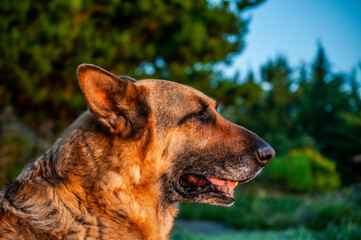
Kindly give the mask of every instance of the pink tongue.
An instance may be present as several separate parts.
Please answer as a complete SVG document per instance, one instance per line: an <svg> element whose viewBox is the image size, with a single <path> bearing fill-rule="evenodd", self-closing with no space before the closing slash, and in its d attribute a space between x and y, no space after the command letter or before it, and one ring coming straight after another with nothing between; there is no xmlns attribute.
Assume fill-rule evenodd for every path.
<svg viewBox="0 0 361 240"><path fill-rule="evenodd" d="M228 180L224 180L212 177L207 177L207 178L212 184L221 188L223 192L224 191L229 193L233 193L236 186L237 186L238 182L232 182Z"/></svg>

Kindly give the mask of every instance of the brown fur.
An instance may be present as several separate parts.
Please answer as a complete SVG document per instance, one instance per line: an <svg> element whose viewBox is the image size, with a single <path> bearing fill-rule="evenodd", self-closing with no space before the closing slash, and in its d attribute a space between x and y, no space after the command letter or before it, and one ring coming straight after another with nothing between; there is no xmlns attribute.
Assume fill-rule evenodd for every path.
<svg viewBox="0 0 361 240"><path fill-rule="evenodd" d="M254 177L270 159L265 162L260 161L256 153L258 148L266 144L255 134L222 118L217 112L215 101L198 91L183 85L162 80L146 80L138 81L125 77L118 77L94 65L82 64L78 69L78 79L90 109L77 119L48 151L31 163L0 195L0 239L167 239L177 212L177 203L181 201L202 202L223 205L232 205L233 198L212 190L202 191L186 187L179 182L181 178L190 174L201 177L199 184L206 182L205 177L209 176L236 181L245 181Z"/></svg>

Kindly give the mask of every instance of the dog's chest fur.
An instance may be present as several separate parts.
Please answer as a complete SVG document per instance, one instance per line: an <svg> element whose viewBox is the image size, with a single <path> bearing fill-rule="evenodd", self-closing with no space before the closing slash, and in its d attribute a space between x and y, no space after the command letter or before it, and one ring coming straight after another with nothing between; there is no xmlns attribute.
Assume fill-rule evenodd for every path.
<svg viewBox="0 0 361 240"><path fill-rule="evenodd" d="M167 239L178 209L172 205L165 207L159 201L159 182L154 174L148 176L140 177L139 164L119 161L121 153L113 153L114 146L102 133L101 129L94 128L92 116L87 112L75 124L77 129L85 129L73 131L63 139L59 139L54 146L28 166L18 178L8 186L7 190L0 196L0 208L2 212L0 219L0 236L4 239L15 239L21 236L27 236L23 239ZM136 154L129 148L124 155Z"/></svg>

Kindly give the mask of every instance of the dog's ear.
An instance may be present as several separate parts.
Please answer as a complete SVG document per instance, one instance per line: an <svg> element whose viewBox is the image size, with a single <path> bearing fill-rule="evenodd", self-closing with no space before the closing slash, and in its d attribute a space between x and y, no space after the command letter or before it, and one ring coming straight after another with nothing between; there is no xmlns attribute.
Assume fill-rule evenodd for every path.
<svg viewBox="0 0 361 240"><path fill-rule="evenodd" d="M129 137L132 133L132 123L130 122L130 118L136 107L138 95L137 89L133 82L124 77L118 77L107 71L97 66L89 64L81 64L77 70L77 74L80 86L85 96L90 109L96 117L110 132L115 133L123 137Z"/></svg>

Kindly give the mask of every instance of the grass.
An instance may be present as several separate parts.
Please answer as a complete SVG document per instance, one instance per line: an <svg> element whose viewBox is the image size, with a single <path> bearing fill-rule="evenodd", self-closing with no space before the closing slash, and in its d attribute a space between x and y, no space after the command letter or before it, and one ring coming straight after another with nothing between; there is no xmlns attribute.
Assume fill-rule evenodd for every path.
<svg viewBox="0 0 361 240"><path fill-rule="evenodd" d="M331 226L322 231L313 231L305 228L301 228L282 230L263 230L243 231L245 230L238 231L234 231L227 233L216 235L199 234L190 232L184 229L179 228L175 227L175 228L172 232L170 239L173 240L232 240L236 239L249 240L361 240L361 230L360 226L355 225L351 225Z"/></svg>
<svg viewBox="0 0 361 240"><path fill-rule="evenodd" d="M236 239L249 240L314 240L314 234L310 231L306 229L291 229L279 231L241 231L222 234L215 235L197 234L185 231L185 230L175 228L172 232L172 234L170 239L175 240L232 240Z"/></svg>

